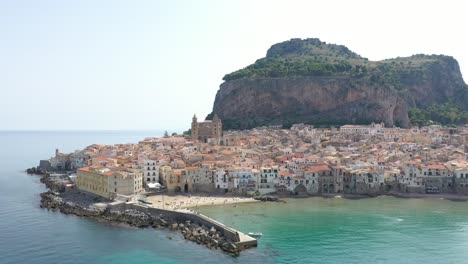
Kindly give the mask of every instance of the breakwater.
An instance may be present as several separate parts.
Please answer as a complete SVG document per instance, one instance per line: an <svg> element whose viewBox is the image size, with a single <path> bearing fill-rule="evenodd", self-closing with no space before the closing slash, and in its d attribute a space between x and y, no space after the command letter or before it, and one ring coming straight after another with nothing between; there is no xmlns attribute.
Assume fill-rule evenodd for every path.
<svg viewBox="0 0 468 264"><path fill-rule="evenodd" d="M61 181L47 174L41 177L41 180L50 190L41 194L41 207L83 217L93 218L99 221L122 223L141 228L147 227L160 228L168 228L181 233L185 239L204 245L211 249L218 249L231 254L238 255L242 249L257 246L257 240L199 213L188 210L168 210L149 207L144 205L121 202L112 202L100 200L76 189L67 189L59 182Z"/></svg>

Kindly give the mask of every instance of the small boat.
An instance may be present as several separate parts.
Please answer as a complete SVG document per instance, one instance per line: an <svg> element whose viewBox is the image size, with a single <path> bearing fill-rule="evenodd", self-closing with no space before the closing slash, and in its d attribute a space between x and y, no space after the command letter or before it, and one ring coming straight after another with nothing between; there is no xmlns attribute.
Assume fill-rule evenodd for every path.
<svg viewBox="0 0 468 264"><path fill-rule="evenodd" d="M249 232L248 235L254 237L259 237L264 235L260 232Z"/></svg>

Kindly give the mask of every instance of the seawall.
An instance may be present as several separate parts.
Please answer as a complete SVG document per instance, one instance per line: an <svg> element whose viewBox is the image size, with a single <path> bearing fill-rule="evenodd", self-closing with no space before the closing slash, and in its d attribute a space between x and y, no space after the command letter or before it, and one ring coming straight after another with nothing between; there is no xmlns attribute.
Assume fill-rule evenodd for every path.
<svg viewBox="0 0 468 264"><path fill-rule="evenodd" d="M140 205L129 203L110 203L108 207L110 211L118 211L120 212L128 210L134 210L148 214L152 216L171 220L179 223L183 223L188 221L210 228L214 227L215 229L220 231L223 237L228 240L234 242L239 249L257 246L257 240L223 224L202 214L201 214L187 210L176 210L178 211L157 208L149 207L144 205Z"/></svg>
<svg viewBox="0 0 468 264"><path fill-rule="evenodd" d="M133 203L117 202L104 201L100 203L95 202L96 197L76 189L68 189L63 185L61 177L53 177L47 173L41 176L41 180L50 191L45 192L41 194L41 207L53 210L58 210L63 213L68 214L91 218L101 221L124 223L136 227L152 227L156 228L167 227L175 231L181 232L185 239L204 245L211 249L219 249L225 252L236 255L246 248L257 246L257 240L206 216L186 209L176 210L161 209Z"/></svg>

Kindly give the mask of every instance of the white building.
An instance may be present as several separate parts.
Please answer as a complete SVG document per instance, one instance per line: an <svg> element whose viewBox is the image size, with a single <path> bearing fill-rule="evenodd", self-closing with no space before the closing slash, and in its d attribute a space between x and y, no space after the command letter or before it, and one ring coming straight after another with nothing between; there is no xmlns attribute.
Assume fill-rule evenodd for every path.
<svg viewBox="0 0 468 264"><path fill-rule="evenodd" d="M346 134L354 134L367 135L384 134L385 132L384 130L385 126L383 122L379 124L380 123L376 124L372 121L371 125L345 125L340 127L340 132Z"/></svg>
<svg viewBox="0 0 468 264"><path fill-rule="evenodd" d="M279 178L278 176L279 170L277 166L274 166L270 167L264 167L260 168L260 172L258 175L257 184L259 192L262 194L276 191L276 189L278 186L279 182Z"/></svg>
<svg viewBox="0 0 468 264"><path fill-rule="evenodd" d="M143 171L143 178L146 184L147 183L152 183L159 182L159 170L160 166L159 166L158 162L157 162L153 160L146 160L140 164L140 167Z"/></svg>
<svg viewBox="0 0 468 264"><path fill-rule="evenodd" d="M411 161L406 163L403 167L403 174L401 178L400 179L400 183L405 184L410 187L418 187L422 186L422 183L421 172L419 169L419 164Z"/></svg>
<svg viewBox="0 0 468 264"><path fill-rule="evenodd" d="M223 170L219 170L215 172L215 187L218 189L223 189L227 190L228 188L228 182L229 180L227 172Z"/></svg>

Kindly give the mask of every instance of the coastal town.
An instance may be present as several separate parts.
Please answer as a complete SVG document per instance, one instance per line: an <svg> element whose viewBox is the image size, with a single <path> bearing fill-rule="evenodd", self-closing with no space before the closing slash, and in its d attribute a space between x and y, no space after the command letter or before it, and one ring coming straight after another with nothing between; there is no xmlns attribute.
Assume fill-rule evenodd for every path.
<svg viewBox="0 0 468 264"><path fill-rule="evenodd" d="M296 124L287 129L280 126L261 127L240 131L223 131L221 119L216 115L210 120L199 121L194 114L190 129L181 135L165 133L163 137L146 138L137 143L109 145L94 144L72 153L62 153L57 149L54 156L47 160L41 160L39 166L29 169L27 173L40 174L49 191L41 194L41 207L112 222L121 222L139 227L167 227L181 232L185 239L233 254L238 254L241 250L257 245L256 237L263 235L252 231L247 235L201 214L197 211L198 206L221 205L263 201L280 201L284 197L304 197L315 196L353 198L361 198L382 195L391 195L401 197L434 197L455 200L468 200L468 163L466 159L468 151L468 126L447 128L437 125L407 129L395 127L387 128L384 123L372 123L368 125L345 125L338 128L315 128L311 125Z"/></svg>
<svg viewBox="0 0 468 264"><path fill-rule="evenodd" d="M216 114L212 120L198 121L197 116L192 117L191 134L146 138L137 143L109 145L95 144L69 154L60 153L57 149L54 157L41 161L38 169L49 171L76 171L76 176L65 182L70 189L74 187L110 199L120 197L129 200L132 196L143 194L157 195L162 193L175 194L215 194L219 196L249 197L267 194L288 195L376 195L388 193L403 194L443 194L468 195L468 164L466 160L468 135L468 126L453 128L448 128L435 125L420 128L404 129L396 127L388 128L382 123L374 123L367 125L345 125L338 128L315 128L311 125L295 124L289 129L283 129L279 126L262 127L243 131L222 131L222 121ZM189 204L180 204L168 203L171 206L189 207Z"/></svg>

